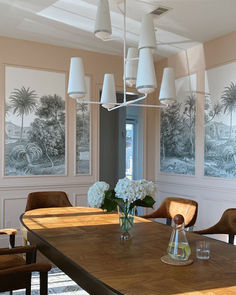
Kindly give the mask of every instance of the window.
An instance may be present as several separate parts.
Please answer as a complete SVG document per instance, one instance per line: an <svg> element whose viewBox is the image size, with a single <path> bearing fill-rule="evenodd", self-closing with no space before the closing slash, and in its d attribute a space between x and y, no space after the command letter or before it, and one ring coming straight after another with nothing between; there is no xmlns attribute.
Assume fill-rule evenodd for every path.
<svg viewBox="0 0 236 295"><path fill-rule="evenodd" d="M128 122L130 123L126 123L126 169L125 173L126 177L130 179L134 179L134 171L135 147L134 149L135 126L134 122Z"/></svg>

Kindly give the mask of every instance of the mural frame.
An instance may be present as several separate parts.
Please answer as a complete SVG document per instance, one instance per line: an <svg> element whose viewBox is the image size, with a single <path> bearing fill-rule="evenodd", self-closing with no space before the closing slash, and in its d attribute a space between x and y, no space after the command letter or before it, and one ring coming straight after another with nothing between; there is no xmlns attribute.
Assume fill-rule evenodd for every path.
<svg viewBox="0 0 236 295"><path fill-rule="evenodd" d="M15 178L57 177L63 177L68 176L68 162L67 158L68 148L68 124L67 109L68 111L66 90L67 84L67 72L63 71L45 68L35 67L31 67L23 65L8 64L4 64L4 86L3 119L2 119L4 131L3 138L3 148L2 153L3 157L2 168L2 172L3 178ZM9 174L6 172L7 166L7 150L6 143L7 135L6 131L7 125L7 117L6 113L8 108L7 104L9 99L7 95L9 92L9 88L8 83L10 86L12 81L8 81L7 72L8 69L25 72L30 71L37 73L42 76L45 72L45 80L47 75L55 78L54 82L56 86L60 84L55 82L59 79L61 83L62 82L60 87L58 86L54 89L58 89L61 87L59 95L57 93L51 94L37 95L39 96L34 98L37 100L36 105L41 103L41 98L44 96L50 96L57 95L62 106L61 112L60 116L63 123L63 129L64 133L62 137L63 139L63 144L62 144L64 151L61 158L61 165L55 165L51 164L51 168L55 168L55 170L48 173L38 173L32 174L28 173L16 174ZM30 117L27 113L28 119L27 117L28 123L32 121L32 117L37 118L35 113ZM29 90L32 85L28 85L26 86L22 85L21 91L25 86L25 90ZM24 76L18 76L20 80L24 80ZM15 87L11 86L12 91L18 89ZM48 80L46 80L47 87L50 88ZM49 122L52 117L50 119L46 119L44 123ZM48 166L41 170L43 171L47 170ZM39 86L40 89L45 86ZM36 79L33 83L37 83ZM33 88L32 91L37 92ZM21 83L17 80L16 78L17 83ZM31 127L24 127L25 128L33 128ZM58 168L59 173L56 173ZM40 80L38 84L42 83ZM37 169L34 166L33 169ZM32 79L33 82L33 76Z"/></svg>

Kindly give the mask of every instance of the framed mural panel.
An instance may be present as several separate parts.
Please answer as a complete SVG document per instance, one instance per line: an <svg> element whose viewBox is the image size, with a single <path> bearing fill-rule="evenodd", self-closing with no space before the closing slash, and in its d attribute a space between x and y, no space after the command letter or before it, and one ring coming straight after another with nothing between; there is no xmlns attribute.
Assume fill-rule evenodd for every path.
<svg viewBox="0 0 236 295"><path fill-rule="evenodd" d="M175 80L176 87L177 101L167 108L161 109L161 121L160 144L160 171L164 173L178 174L195 175L195 125L196 103L196 98L195 94L196 88L196 74L184 77Z"/></svg>
<svg viewBox="0 0 236 295"><path fill-rule="evenodd" d="M80 174L86 175L91 173L91 167L90 169L91 163L90 132L91 127L90 124L91 118L90 105L85 103L81 103L77 102L76 119L76 174L82 175ZM90 96L90 78L86 76L85 78L87 93L85 98L87 99L91 99Z"/></svg>
<svg viewBox="0 0 236 295"><path fill-rule="evenodd" d="M65 73L55 72L44 70L10 66L5 66L5 125L4 172L5 176L55 175L63 175L66 173L65 156L65 88L66 80Z"/></svg>
<svg viewBox="0 0 236 295"><path fill-rule="evenodd" d="M205 143L204 166L204 175L207 176L229 178L236 178L236 62L235 62L211 69L205 72L205 91L211 94L205 98Z"/></svg>

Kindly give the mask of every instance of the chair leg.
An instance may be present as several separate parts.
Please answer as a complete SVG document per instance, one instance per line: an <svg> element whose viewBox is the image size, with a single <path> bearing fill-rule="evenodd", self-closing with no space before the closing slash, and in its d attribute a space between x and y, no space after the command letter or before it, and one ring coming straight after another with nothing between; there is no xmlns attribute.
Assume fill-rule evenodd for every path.
<svg viewBox="0 0 236 295"><path fill-rule="evenodd" d="M171 226L172 219L171 218L167 218L166 220L166 224L170 226Z"/></svg>
<svg viewBox="0 0 236 295"><path fill-rule="evenodd" d="M40 295L48 295L48 273L46 272L40 272Z"/></svg>
<svg viewBox="0 0 236 295"><path fill-rule="evenodd" d="M15 246L15 235L10 235L9 240L9 248L14 248Z"/></svg>
<svg viewBox="0 0 236 295"><path fill-rule="evenodd" d="M233 234L229 234L229 241L228 242L233 245L234 245L234 235Z"/></svg>
<svg viewBox="0 0 236 295"><path fill-rule="evenodd" d="M28 281L27 279L26 291L26 295L31 295L31 272Z"/></svg>
<svg viewBox="0 0 236 295"><path fill-rule="evenodd" d="M10 293L8 294L13 295L13 291L12 290L8 292Z"/></svg>

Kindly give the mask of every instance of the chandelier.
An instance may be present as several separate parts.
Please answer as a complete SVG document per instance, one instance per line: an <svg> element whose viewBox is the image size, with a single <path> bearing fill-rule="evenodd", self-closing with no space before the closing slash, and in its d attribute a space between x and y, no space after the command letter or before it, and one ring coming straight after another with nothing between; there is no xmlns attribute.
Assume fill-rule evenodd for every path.
<svg viewBox="0 0 236 295"><path fill-rule="evenodd" d="M108 110L111 111L124 106L155 107L161 108L169 105L176 101L175 76L173 68L164 68L162 81L160 89L159 100L160 104L153 105L138 103L146 98L150 93L154 92L157 87L153 55L157 45L152 14L145 14L142 18L141 29L138 48L127 48L126 31L126 0L123 0L123 10L118 6L119 10L123 16L123 68L124 72L123 77L123 101L119 104L116 99L116 95L114 75L110 73L105 73L102 90L101 100L98 102L85 99L86 93L85 77L82 57L71 57L70 67L68 89L68 95L81 103L96 104L101 105ZM96 37L104 41L112 40L112 30L108 0L99 0L96 17L94 33ZM136 86L138 93L132 93L139 97L132 100L127 100L127 86L132 87Z"/></svg>

